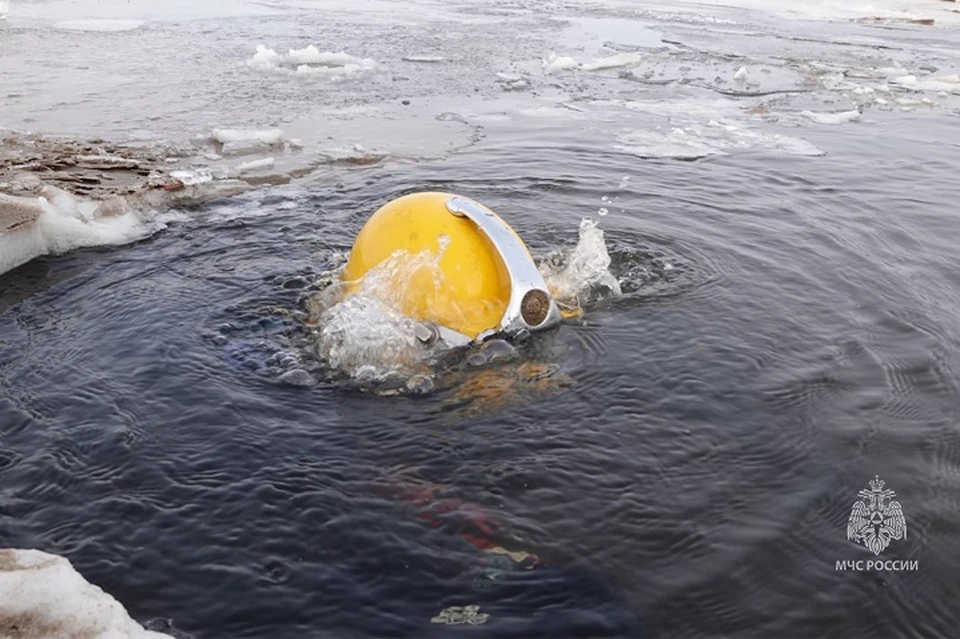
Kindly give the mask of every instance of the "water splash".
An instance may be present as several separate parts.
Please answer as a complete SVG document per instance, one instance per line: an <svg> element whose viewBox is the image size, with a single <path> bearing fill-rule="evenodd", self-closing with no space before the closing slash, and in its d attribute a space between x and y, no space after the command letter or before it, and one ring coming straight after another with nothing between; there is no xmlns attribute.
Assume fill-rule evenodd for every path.
<svg viewBox="0 0 960 639"><path fill-rule="evenodd" d="M580 223L578 244L571 250L552 252L543 259L538 267L556 301L567 314L582 312L583 305L609 297L618 296L622 294L619 282L610 272L611 259L604 240L604 234L596 222L585 217Z"/></svg>
<svg viewBox="0 0 960 639"><path fill-rule="evenodd" d="M424 251L413 254L399 250L366 274L349 296L345 295L346 286L339 278L339 269L329 275L329 285L314 295L308 304L308 312L317 328L316 353L330 367L360 381L377 383L437 375L431 363L452 345L419 322L403 313L409 297L430 298L429 290L439 291L443 276L439 264L450 238L440 237L438 252ZM581 313L584 305L603 298L622 295L620 284L609 270L611 263L603 232L593 220L584 219L579 226L579 241L573 249L559 250L546 256L539 266L549 289L568 316ZM495 343L475 351L467 363L473 366L499 359L508 359L505 346L515 358L517 352L511 347ZM505 351L490 358L494 344Z"/></svg>
<svg viewBox="0 0 960 639"><path fill-rule="evenodd" d="M418 339L418 322L402 313L405 300L413 290L432 286L436 291L441 285L440 260L449 241L441 241L439 252L422 251L414 255L400 250L366 274L349 297L344 297L345 285L338 281L314 298L311 311L320 327L316 353L330 366L356 378L366 381L379 381L398 376L407 377L420 371L420 364L437 350L437 341Z"/></svg>

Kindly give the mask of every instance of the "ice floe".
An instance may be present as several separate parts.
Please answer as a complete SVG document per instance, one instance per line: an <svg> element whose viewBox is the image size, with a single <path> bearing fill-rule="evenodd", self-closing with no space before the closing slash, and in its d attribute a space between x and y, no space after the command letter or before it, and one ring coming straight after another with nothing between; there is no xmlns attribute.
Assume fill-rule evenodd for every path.
<svg viewBox="0 0 960 639"><path fill-rule="evenodd" d="M245 173L273 168L275 164L275 161L273 157L272 157L249 161L237 166L236 171L241 174Z"/></svg>
<svg viewBox="0 0 960 639"><path fill-rule="evenodd" d="M890 79L890 82L904 88L916 91L953 92L960 92L960 76L955 74L941 76L928 78L919 78L915 75L904 75Z"/></svg>
<svg viewBox="0 0 960 639"><path fill-rule="evenodd" d="M20 197L0 194L0 207L6 211L17 210L22 212L25 222L6 232L0 233L0 274L41 255L60 254L76 248L107 245L121 245L145 238L155 231L156 227L148 223L135 211L126 210L119 198L112 202L98 202L77 198L63 190L47 186L40 197ZM101 209L118 208L104 216Z"/></svg>
<svg viewBox="0 0 960 639"><path fill-rule="evenodd" d="M131 639L169 639L169 635L147 630L134 621L119 602L100 588L86 581L72 566L66 558L35 550L0 549L0 629L5 637L70 637L80 639L126 638Z"/></svg>
<svg viewBox="0 0 960 639"><path fill-rule="evenodd" d="M321 51L313 45L300 49L290 49L285 55L263 45L258 45L256 52L247 62L248 66L257 70L289 74L323 77L332 81L343 80L359 74L371 72L377 69L377 64L373 59L356 57L344 52Z"/></svg>
<svg viewBox="0 0 960 639"><path fill-rule="evenodd" d="M622 67L637 64L642 60L641 56L637 53L632 53L626 52L587 62L581 65L582 70L593 71Z"/></svg>
<svg viewBox="0 0 960 639"><path fill-rule="evenodd" d="M179 170L170 172L170 177L186 186L190 186L207 183L213 181L213 175L209 169L199 169L195 170Z"/></svg>
<svg viewBox="0 0 960 639"><path fill-rule="evenodd" d="M282 145L284 141L284 135L282 130L278 129L253 130L216 128L212 132L210 138L221 144L258 142L267 145Z"/></svg>
<svg viewBox="0 0 960 639"><path fill-rule="evenodd" d="M545 74L553 73L558 71L577 68L578 63L574 58L567 56L558 56L555 52L550 52L548 56L541 61L541 65Z"/></svg>
<svg viewBox="0 0 960 639"><path fill-rule="evenodd" d="M734 100L724 99L708 100L685 99L672 101L662 100L636 100L610 103L650 116L651 127L628 132L618 137L614 148L646 158L690 160L748 150L767 150L789 155L812 156L824 155L823 151L803 139L764 130L743 119L743 105Z"/></svg>
<svg viewBox="0 0 960 639"><path fill-rule="evenodd" d="M645 158L656 158L686 160L693 160L716 155L728 155L731 151L756 149L778 151L787 155L816 156L824 155L823 151L812 144L799 138L747 128L743 123L712 121L705 125L693 124L682 127L673 127L666 130L639 130L620 136L614 148Z"/></svg>
<svg viewBox="0 0 960 639"><path fill-rule="evenodd" d="M818 124L831 125L836 125L860 121L862 118L862 114L860 110L854 110L839 112L814 112L807 110L801 111L800 115Z"/></svg>
<svg viewBox="0 0 960 639"><path fill-rule="evenodd" d="M145 23L141 20L105 19L81 19L79 20L69 20L57 22L53 25L55 29L75 31L106 32L116 32L131 31L139 28ZM0 8L0 13L2 13L2 8Z"/></svg>
<svg viewBox="0 0 960 639"><path fill-rule="evenodd" d="M438 63L443 62L447 59L443 56L415 55L407 55L400 58L404 61L422 63Z"/></svg>

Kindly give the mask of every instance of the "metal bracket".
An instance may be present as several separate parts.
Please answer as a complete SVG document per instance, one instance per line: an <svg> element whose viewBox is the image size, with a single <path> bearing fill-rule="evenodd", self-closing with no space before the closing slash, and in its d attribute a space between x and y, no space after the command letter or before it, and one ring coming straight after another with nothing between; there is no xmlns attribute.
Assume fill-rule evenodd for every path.
<svg viewBox="0 0 960 639"><path fill-rule="evenodd" d="M530 257L526 248L509 226L494 213L479 203L461 196L451 196L446 203L447 209L455 216L467 218L477 225L496 248L505 265L511 281L511 296L497 331L512 335L524 330L535 331L545 330L559 324L562 318L559 308L549 294L545 281Z"/></svg>

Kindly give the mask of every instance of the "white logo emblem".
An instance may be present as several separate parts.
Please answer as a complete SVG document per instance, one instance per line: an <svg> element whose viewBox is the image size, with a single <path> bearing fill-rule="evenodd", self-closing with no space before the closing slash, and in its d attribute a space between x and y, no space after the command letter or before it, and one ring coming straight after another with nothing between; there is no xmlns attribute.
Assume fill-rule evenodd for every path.
<svg viewBox="0 0 960 639"><path fill-rule="evenodd" d="M854 504L848 521L847 536L849 540L862 544L877 555L887 548L891 540L906 539L907 529L904 515L900 503L896 501L884 502L896 496L896 492L884 488L885 482L877 476L869 482L870 490L862 490L857 494L866 501L858 501Z"/></svg>

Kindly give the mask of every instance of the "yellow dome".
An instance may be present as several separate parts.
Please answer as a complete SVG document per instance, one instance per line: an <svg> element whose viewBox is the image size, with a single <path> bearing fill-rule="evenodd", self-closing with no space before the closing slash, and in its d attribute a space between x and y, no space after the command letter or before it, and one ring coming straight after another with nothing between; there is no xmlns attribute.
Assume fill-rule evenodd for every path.
<svg viewBox="0 0 960 639"><path fill-rule="evenodd" d="M412 273L400 270L385 275L391 279L388 284L399 303L396 310L417 320L429 320L472 338L485 331L499 328L511 297L511 278L499 252L484 232L469 218L452 214L447 205L453 194L425 191L398 198L383 206L368 220L357 237L342 276L347 285L347 295L355 293L364 275L401 250L412 256L425 251L435 256L442 255L434 267L418 268Z"/></svg>

